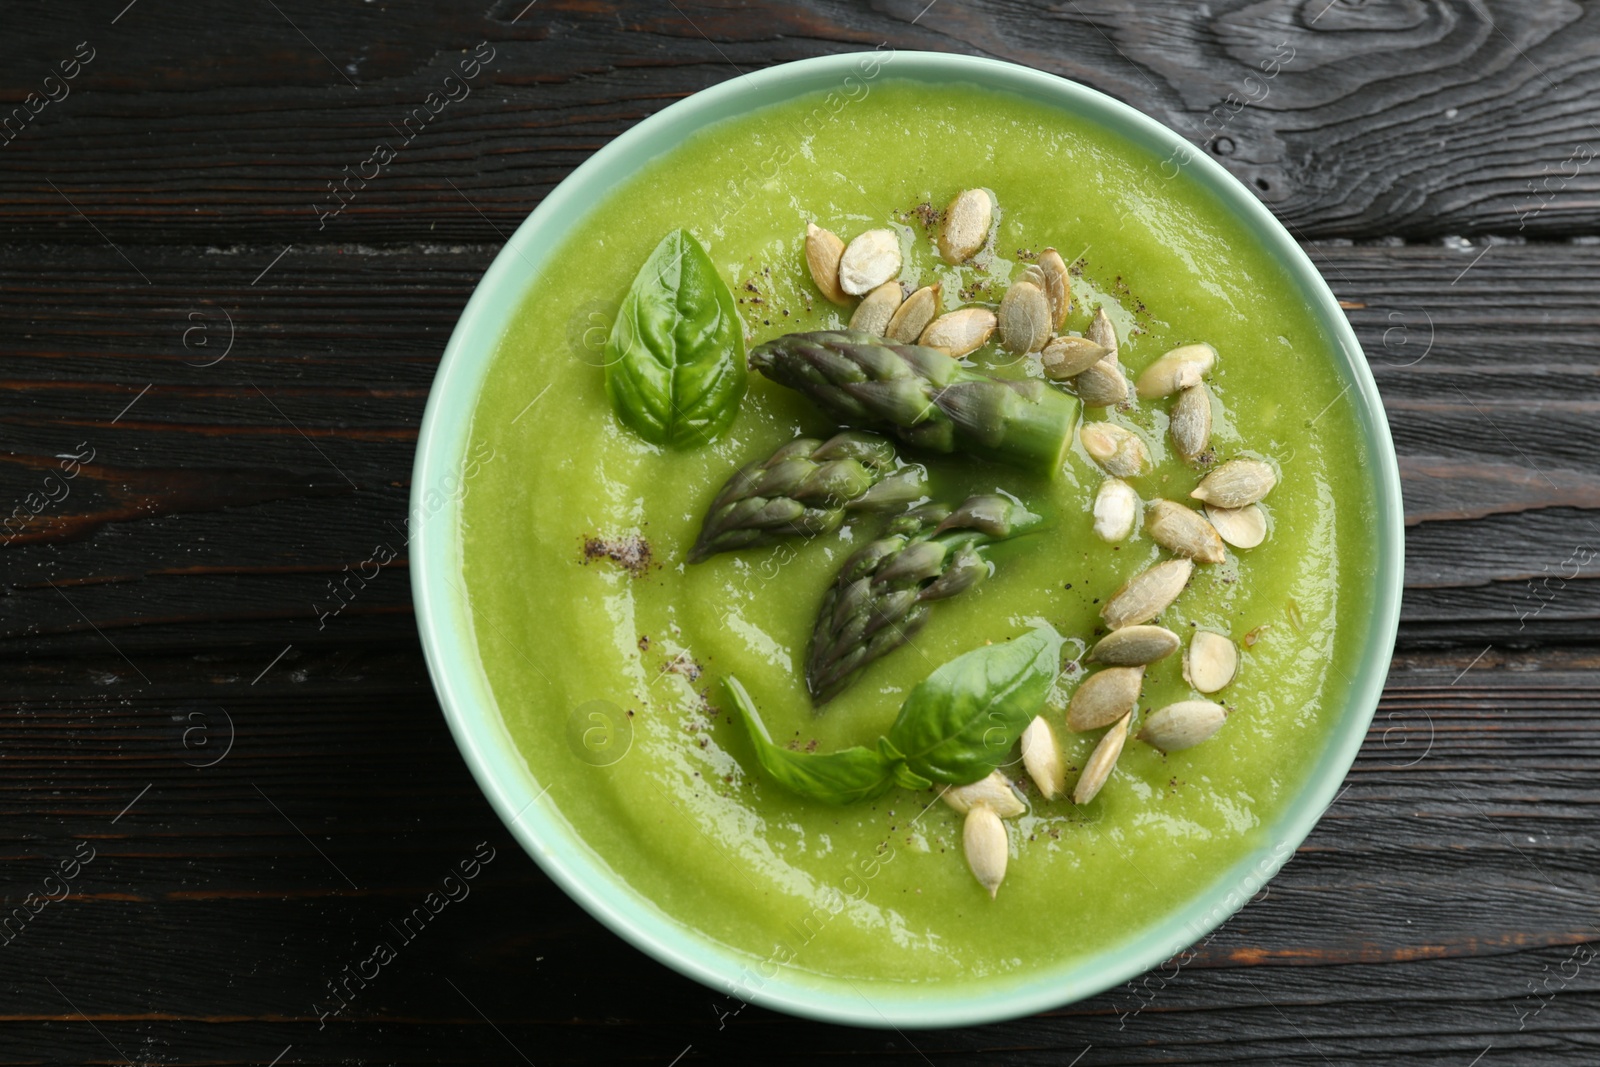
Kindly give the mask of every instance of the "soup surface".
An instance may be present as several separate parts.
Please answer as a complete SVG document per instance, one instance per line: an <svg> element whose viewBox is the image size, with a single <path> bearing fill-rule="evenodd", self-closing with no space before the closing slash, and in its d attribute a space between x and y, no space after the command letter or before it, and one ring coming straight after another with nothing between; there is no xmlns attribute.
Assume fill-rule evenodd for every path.
<svg viewBox="0 0 1600 1067"><path fill-rule="evenodd" d="M476 647L499 708L549 806L650 906L751 959L750 975L917 983L1000 982L1116 944L1199 894L1267 835L1309 771L1343 702L1374 591L1366 455L1330 346L1288 275L1188 176L1082 118L970 85L896 82L887 69L859 99L808 97L706 130L641 170L583 219L537 277L501 345L474 414L460 537ZM719 682L736 673L776 737L819 752L870 741L886 730L908 690L951 657L1048 621L1068 639L1066 664L1046 711L1065 750L1069 790L1100 733L1069 734L1061 712L1084 673L1077 659L1103 630L1097 608L1128 577L1166 555L1143 532L1112 546L1092 534L1091 502L1103 476L1077 442L1053 480L970 459L925 456L938 500L1003 489L1050 519L1048 529L992 548L993 577L936 609L913 643L882 659L818 716L801 677L816 607L842 560L884 521L869 516L825 537L683 563L709 501L732 470L802 433L825 437L835 430L805 399L755 375L732 428L708 447L673 452L647 444L615 419L603 388L604 337L635 272L667 231L684 226L702 242L737 298L750 345L796 330L844 327L850 313L820 297L806 273L802 237L810 219L843 237L887 225L901 234L907 288L942 281L944 306L993 305L1039 251L1053 245L1073 266L1072 333L1104 305L1116 326L1130 379L1168 348L1200 340L1216 346L1214 447L1219 458L1254 455L1278 467L1266 543L1197 569L1188 589L1157 621L1186 638L1198 627L1230 635L1242 652L1237 679L1217 696L1233 713L1211 741L1169 756L1131 739L1110 781L1089 805L1044 801L1016 759L1005 769L1029 798L1030 813L1008 822L1012 851L1006 880L993 901L963 862L961 817L928 792L893 791L877 801L837 809L797 798L762 776ZM1157 464L1132 482L1143 500L1186 497L1200 476L1172 452L1166 399L1086 412L1142 433ZM996 237L981 266L948 267L936 256L934 212L967 187L988 187L998 203ZM1148 669L1141 711L1192 697L1176 654ZM1010 375L1040 372L989 344L969 361Z"/></svg>

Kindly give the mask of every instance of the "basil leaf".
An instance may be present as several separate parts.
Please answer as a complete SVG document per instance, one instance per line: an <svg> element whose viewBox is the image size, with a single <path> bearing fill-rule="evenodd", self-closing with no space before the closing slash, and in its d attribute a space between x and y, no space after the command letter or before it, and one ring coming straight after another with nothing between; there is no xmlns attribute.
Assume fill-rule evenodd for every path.
<svg viewBox="0 0 1600 1067"><path fill-rule="evenodd" d="M1042 627L1009 642L986 646L967 653L940 667L910 692L888 734L887 741L911 774L949 785L966 785L983 777L1005 760L1011 747L1041 707L1058 672L1063 638L1050 627Z"/></svg>
<svg viewBox="0 0 1600 1067"><path fill-rule="evenodd" d="M729 676L725 682L727 692L743 718L760 764L767 775L789 790L803 797L835 805L842 805L876 797L886 792L894 782L889 764L878 752L858 746L827 754L804 753L781 747L773 741L746 691L736 678Z"/></svg>
<svg viewBox="0 0 1600 1067"><path fill-rule="evenodd" d="M605 381L607 393L619 418L649 442L676 447L706 443L720 434L732 420L747 386L743 328L730 291L702 246L684 229L667 234L641 268L620 308L605 348Z"/></svg>
<svg viewBox="0 0 1600 1067"><path fill-rule="evenodd" d="M906 763L905 756L899 752L887 737L880 737L877 746L879 754L883 757L896 784L909 790L917 791L931 788L934 783L910 770Z"/></svg>

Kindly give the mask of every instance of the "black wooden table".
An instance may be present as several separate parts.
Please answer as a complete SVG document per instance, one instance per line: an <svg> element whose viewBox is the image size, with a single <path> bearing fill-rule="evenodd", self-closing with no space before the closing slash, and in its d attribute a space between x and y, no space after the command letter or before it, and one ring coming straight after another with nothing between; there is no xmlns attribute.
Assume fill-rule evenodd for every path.
<svg viewBox="0 0 1600 1067"><path fill-rule="evenodd" d="M378 2L92 0L82 5L10 3L0 17L0 335L5 369L0 387L0 685L0 885L8 917L0 931L0 1063L977 1062L1004 1064L1600 1064L1600 728L1595 721L1600 605L1600 165L1600 10L1563 0L1221 0L1212 4L995 0L777 0ZM1402 461L1409 537L1403 626L1388 689L1346 790L1280 877L1190 958L1085 1003L1026 1020L954 1032L869 1032L803 1022L729 1002L649 961L587 917L513 844L455 754L419 657L401 526L418 420L444 342L473 285L509 232L574 165L644 116L741 70L881 44L1003 57L1093 85L1170 124L1241 177L1293 229L1348 310L1381 387ZM493 855L462 899L398 952L338 1017L319 1021L332 982L474 852ZM387 547L396 556L335 614L331 586ZM493 53L462 95L414 117L466 57ZM377 143L404 146L372 175Z"/></svg>

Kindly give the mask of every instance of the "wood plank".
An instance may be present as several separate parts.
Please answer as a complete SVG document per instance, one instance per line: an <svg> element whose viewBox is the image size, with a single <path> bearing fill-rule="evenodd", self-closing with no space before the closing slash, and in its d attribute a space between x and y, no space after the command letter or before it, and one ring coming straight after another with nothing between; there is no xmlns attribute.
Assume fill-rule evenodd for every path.
<svg viewBox="0 0 1600 1067"><path fill-rule="evenodd" d="M1091 0L1048 8L1009 2L928 5L921 0L864 5L835 0L776 6L707 0L671 6L597 0L498 1L486 15L409 0L359 12L302 3L260 7L229 21L191 1L138 7L108 26L50 7L18 12L9 35L16 79L0 98L14 118L0 188L12 238L121 246L135 265L143 246L175 239L196 243L502 239L555 184L603 143L675 100L742 72L797 58L880 46L962 52L1012 60L1095 86L1163 121L1236 174L1302 236L1433 236L1478 232L1547 235L1596 232L1600 186L1588 103L1600 82L1592 54L1599 14L1565 0L1491 0L1465 5L1364 5L1335 0L1128 5L1117 0ZM82 41L95 52L59 102L24 104ZM484 43L494 56L466 83L444 81ZM380 143L398 153L388 166L365 165ZM326 220L337 184L348 206Z"/></svg>
<svg viewBox="0 0 1600 1067"><path fill-rule="evenodd" d="M453 982L534 1062L667 1061L691 1044L699 1058L916 1062L915 1054L988 1055L1003 1063L1064 1063L1093 1045L1081 1063L1344 1062L1367 1056L1398 1064L1466 1063L1490 1044L1510 1062L1592 1063L1600 974L1590 962L1600 934L1592 904L1600 873L1590 769L1600 748L1592 717L1592 681L1600 661L1591 653L1402 657L1344 793L1269 889L1191 955L1096 998L1033 1019L968 1030L873 1035L791 1019L740 1006L650 962L582 913L508 839L450 747L419 666L334 677L329 659L272 674L257 688L236 677L213 686L240 726L236 748L212 768L184 767L183 718L164 695L102 696L7 712L6 826L0 842L10 885L27 892L81 839L97 850L67 900L47 907L4 947L11 965L1 1064L41 1057L107 1057L99 1038L43 979L50 978L117 1046L174 1062L265 1062L292 1043L296 1062L316 1062L363 1041L364 1056L394 1063L511 1061L500 1036L445 981ZM315 1004L329 979L367 954L481 840L498 851L464 898L407 941L346 1015L319 1031ZM135 984L104 981L100 958L149 977Z"/></svg>
<svg viewBox="0 0 1600 1067"><path fill-rule="evenodd" d="M26 502L69 455L93 454L64 501L15 526L0 558L11 596L0 598L0 643L21 655L106 651L104 634L133 656L228 642L364 641L411 634L404 523L411 449L438 353L495 245L406 244L374 248L343 245L297 246L258 281L281 247L151 248L145 256L154 285L133 284L95 248L0 246L0 330L15 338L0 417L0 501ZM1305 246L1349 311L1380 388L1400 455L1409 529L1403 641L1474 646L1588 640L1600 611L1600 478L1591 459L1600 449L1600 361L1595 358L1600 316L1590 295L1600 286L1600 245L1495 245L1481 258L1464 247L1325 244ZM396 557L331 623L323 617L346 570L390 553Z"/></svg>

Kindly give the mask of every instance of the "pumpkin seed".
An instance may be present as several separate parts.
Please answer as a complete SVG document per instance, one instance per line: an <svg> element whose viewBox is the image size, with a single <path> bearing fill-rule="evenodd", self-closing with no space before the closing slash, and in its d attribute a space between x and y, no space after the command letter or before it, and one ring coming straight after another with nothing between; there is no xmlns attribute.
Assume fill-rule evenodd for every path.
<svg viewBox="0 0 1600 1067"><path fill-rule="evenodd" d="M1007 832L998 815L987 805L980 804L973 807L966 815L963 830L963 848L969 867L977 881L995 898L1005 874L1009 852L1009 842Z"/></svg>
<svg viewBox="0 0 1600 1067"><path fill-rule="evenodd" d="M1210 393L1203 381L1181 390L1171 410L1169 430L1177 451L1185 460L1193 460L1203 452L1209 444L1212 424L1212 410Z"/></svg>
<svg viewBox="0 0 1600 1067"><path fill-rule="evenodd" d="M1051 311L1051 325L1053 330L1060 330L1070 311L1071 304L1068 266L1054 247L1048 247L1040 254L1036 267L1044 279L1043 288L1049 300Z"/></svg>
<svg viewBox="0 0 1600 1067"><path fill-rule="evenodd" d="M1029 282L1048 294L1047 281L1043 270L1035 263L1025 268L1019 280Z"/></svg>
<svg viewBox="0 0 1600 1067"><path fill-rule="evenodd" d="M1037 351L1043 347L1050 334L1050 306L1044 290L1030 281L1024 280L1010 286L998 309L997 319L1002 347L1015 355Z"/></svg>
<svg viewBox="0 0 1600 1067"><path fill-rule="evenodd" d="M1046 800L1051 800L1064 790L1065 770L1060 750L1053 732L1045 718L1037 715L1024 731L1020 740L1023 764Z"/></svg>
<svg viewBox="0 0 1600 1067"><path fill-rule="evenodd" d="M1093 507L1094 531L1102 540L1112 543L1124 540L1131 534L1137 517L1139 501L1138 494L1126 483L1114 477L1102 483L1097 493Z"/></svg>
<svg viewBox="0 0 1600 1067"><path fill-rule="evenodd" d="M1137 393L1142 398L1164 397L1179 390L1199 383L1215 364L1217 357L1216 351L1210 344L1198 343L1171 349L1144 370L1137 380Z"/></svg>
<svg viewBox="0 0 1600 1067"><path fill-rule="evenodd" d="M938 312L941 286L938 282L918 289L900 305L891 318L885 331L885 337L889 340L913 345Z"/></svg>
<svg viewBox="0 0 1600 1067"><path fill-rule="evenodd" d="M892 318L903 302L903 293L898 281L890 280L872 290L858 305L849 322L849 328L878 336L884 335Z"/></svg>
<svg viewBox="0 0 1600 1067"><path fill-rule="evenodd" d="M839 263L839 286L847 294L861 296L881 286L899 273L902 261L898 234L889 229L876 229L866 231L856 237L846 246Z"/></svg>
<svg viewBox="0 0 1600 1067"><path fill-rule="evenodd" d="M1119 347L1115 328L1103 306L1098 308L1094 317L1086 332L1088 339L1109 349L1109 356L1115 361L1118 354Z"/></svg>
<svg viewBox="0 0 1600 1067"><path fill-rule="evenodd" d="M1256 503L1234 509L1216 507L1206 504L1205 511L1208 519L1224 541L1237 548L1248 549L1256 547L1264 541L1267 534L1267 522L1265 513Z"/></svg>
<svg viewBox="0 0 1600 1067"><path fill-rule="evenodd" d="M1125 744L1132 715L1131 711L1116 721L1096 745L1074 790L1073 799L1076 804L1083 805L1093 800L1108 779Z"/></svg>
<svg viewBox="0 0 1600 1067"><path fill-rule="evenodd" d="M1228 713L1220 704L1203 700L1189 700L1168 705L1149 715L1137 735L1139 739L1166 753L1183 750L1194 746L1213 736L1225 721Z"/></svg>
<svg viewBox="0 0 1600 1067"><path fill-rule="evenodd" d="M993 217L993 203L987 189L968 189L958 194L946 208L938 243L941 255L948 264L960 264L968 259L983 247L987 240Z"/></svg>
<svg viewBox="0 0 1600 1067"><path fill-rule="evenodd" d="M1026 811L1026 805L1017 794L1008 779L998 771L993 771L987 777L963 786L949 787L942 791L941 797L949 806L964 814L976 805L987 805L1003 817L1019 816Z"/></svg>
<svg viewBox="0 0 1600 1067"><path fill-rule="evenodd" d="M845 249L844 242L835 234L808 221L805 240L805 253L810 274L815 285L825 298L836 304L848 305L850 298L839 286L839 264Z"/></svg>
<svg viewBox="0 0 1600 1067"><path fill-rule="evenodd" d="M1203 563L1219 563L1224 560L1226 552L1222 539L1208 521L1196 511L1174 501L1159 499L1152 502L1146 513L1146 529L1157 543L1178 555L1185 556Z"/></svg>
<svg viewBox="0 0 1600 1067"><path fill-rule="evenodd" d="M1086 423L1080 430L1080 439L1086 452L1109 473L1120 478L1135 476L1143 472L1149 464L1148 451L1142 438L1126 428L1107 422Z"/></svg>
<svg viewBox="0 0 1600 1067"><path fill-rule="evenodd" d="M924 346L939 348L953 357L959 358L974 351L985 343L996 329L997 321L995 314L987 308L975 307L961 309L943 314L933 320L922 333L917 343Z"/></svg>
<svg viewBox="0 0 1600 1067"><path fill-rule="evenodd" d="M1088 662L1125 667L1144 666L1164 658L1176 650L1181 644L1180 638L1171 630L1155 625L1135 625L1112 631L1098 642L1087 657Z"/></svg>
<svg viewBox="0 0 1600 1067"><path fill-rule="evenodd" d="M1172 559L1156 564L1128 580L1101 608L1100 614L1112 631L1151 621L1171 604L1184 589L1193 571L1194 565L1190 559Z"/></svg>
<svg viewBox="0 0 1600 1067"><path fill-rule="evenodd" d="M1126 380L1114 351L1073 378L1072 385L1081 402L1087 407L1106 407L1119 405L1128 398L1129 392Z"/></svg>
<svg viewBox="0 0 1600 1067"><path fill-rule="evenodd" d="M1137 703L1141 688L1144 668L1140 667L1107 667L1088 676L1073 693L1068 706L1066 720L1068 728L1077 733L1106 726L1132 711Z"/></svg>
<svg viewBox="0 0 1600 1067"><path fill-rule="evenodd" d="M1107 356L1110 350L1088 339L1069 335L1054 337L1047 342L1041 353L1041 364L1046 376L1054 380L1061 381L1079 375Z"/></svg>
<svg viewBox="0 0 1600 1067"><path fill-rule="evenodd" d="M1238 650L1228 636L1201 629L1193 635L1183 663L1184 679L1199 692L1209 694L1224 688L1232 681L1238 667Z"/></svg>
<svg viewBox="0 0 1600 1067"><path fill-rule="evenodd" d="M1191 497L1222 508L1238 509L1259 502L1276 485L1276 474L1267 463L1252 459L1234 459L1224 463L1207 475L1191 493Z"/></svg>

